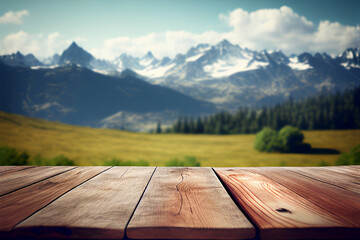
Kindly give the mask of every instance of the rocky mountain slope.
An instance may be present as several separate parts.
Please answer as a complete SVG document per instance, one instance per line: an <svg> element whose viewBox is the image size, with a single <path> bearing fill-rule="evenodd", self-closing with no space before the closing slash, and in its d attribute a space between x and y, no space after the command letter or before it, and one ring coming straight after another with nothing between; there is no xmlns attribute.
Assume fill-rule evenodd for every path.
<svg viewBox="0 0 360 240"><path fill-rule="evenodd" d="M165 87L150 84L138 78L137 74L129 70L124 71L116 77L103 75L74 64L52 69L34 69L19 67L13 67L0 63L0 110L8 112L37 117L49 120L54 120L72 124L92 126L122 127L120 125L116 125L113 120L119 112L128 112L139 115L151 113L172 112L176 113L175 118L181 115L193 115L209 113L215 110L214 105L193 98ZM154 124L161 119L156 119Z"/></svg>

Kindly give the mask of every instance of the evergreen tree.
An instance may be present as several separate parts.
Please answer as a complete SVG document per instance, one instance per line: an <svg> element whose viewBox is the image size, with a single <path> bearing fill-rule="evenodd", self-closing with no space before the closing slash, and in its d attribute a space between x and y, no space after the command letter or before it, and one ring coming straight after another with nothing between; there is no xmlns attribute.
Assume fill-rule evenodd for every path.
<svg viewBox="0 0 360 240"><path fill-rule="evenodd" d="M156 127L156 132L157 134L161 134L162 132L161 123L159 120Z"/></svg>
<svg viewBox="0 0 360 240"><path fill-rule="evenodd" d="M202 120L201 117L198 117L196 123L196 129L195 133L199 134L204 133L204 125Z"/></svg>

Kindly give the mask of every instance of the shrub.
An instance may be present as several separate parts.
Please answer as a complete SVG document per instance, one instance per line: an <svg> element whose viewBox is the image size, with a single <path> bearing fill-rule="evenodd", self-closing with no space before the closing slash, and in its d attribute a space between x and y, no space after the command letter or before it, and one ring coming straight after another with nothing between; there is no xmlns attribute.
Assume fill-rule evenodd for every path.
<svg viewBox="0 0 360 240"><path fill-rule="evenodd" d="M184 159L184 166L191 166L200 167L201 165L201 163L196 160L196 157L192 156L186 156Z"/></svg>
<svg viewBox="0 0 360 240"><path fill-rule="evenodd" d="M357 145L357 146L350 150L349 152L343 153L340 156L337 160L336 163L336 165L360 165L360 145Z"/></svg>
<svg viewBox="0 0 360 240"><path fill-rule="evenodd" d="M147 161L143 159L140 159L136 161L131 162L133 163L133 166L149 166L149 162L147 162Z"/></svg>
<svg viewBox="0 0 360 240"><path fill-rule="evenodd" d="M265 128L257 134L255 140L255 149L256 149L262 152L267 152L280 151L282 150L281 147L280 143L278 139L278 133L274 130L270 128Z"/></svg>
<svg viewBox="0 0 360 240"><path fill-rule="evenodd" d="M196 157L192 156L187 156L183 159L185 160L180 160L176 158L170 160L165 163L165 166L170 166L181 167L185 166L186 167L200 167L201 165L201 163L196 160Z"/></svg>
<svg viewBox="0 0 360 240"><path fill-rule="evenodd" d="M112 158L114 159L104 161L103 165L108 166L149 166L149 163L146 161L142 159L135 161L130 161L132 160L125 161L120 159Z"/></svg>
<svg viewBox="0 0 360 240"><path fill-rule="evenodd" d="M0 147L0 165L28 165L29 155L25 152L17 152L14 148L4 147Z"/></svg>
<svg viewBox="0 0 360 240"><path fill-rule="evenodd" d="M304 137L303 133L301 133L299 129L291 126L285 126L279 131L278 136L279 141L282 147L283 152L297 152L299 149L304 139Z"/></svg>
<svg viewBox="0 0 360 240"><path fill-rule="evenodd" d="M177 167L178 166L183 166L183 165L182 161L181 161L176 158L172 158L174 159L171 159L166 162L165 161L165 166L169 166L167 167L173 166Z"/></svg>
<svg viewBox="0 0 360 240"><path fill-rule="evenodd" d="M303 143L304 137L303 133L301 133L299 129L291 126L285 126L278 132L270 128L265 128L256 135L254 147L258 150L262 152L288 152L286 153L295 152L307 152L311 150L311 145L307 143Z"/></svg>
<svg viewBox="0 0 360 240"><path fill-rule="evenodd" d="M39 155L37 155L32 159L31 163L32 165L41 166L47 165L46 163L46 159L45 159Z"/></svg>
<svg viewBox="0 0 360 240"><path fill-rule="evenodd" d="M68 158L63 155L60 155L54 158L49 161L51 163L48 165L53 166L72 166L74 165L74 161Z"/></svg>
<svg viewBox="0 0 360 240"><path fill-rule="evenodd" d="M33 165L42 166L72 166L74 165L74 161L62 155L57 156L51 159L46 159L40 156L41 155L37 155L32 159L32 163Z"/></svg>
<svg viewBox="0 0 360 240"><path fill-rule="evenodd" d="M324 160L321 160L318 165L319 166L329 166L329 163Z"/></svg>

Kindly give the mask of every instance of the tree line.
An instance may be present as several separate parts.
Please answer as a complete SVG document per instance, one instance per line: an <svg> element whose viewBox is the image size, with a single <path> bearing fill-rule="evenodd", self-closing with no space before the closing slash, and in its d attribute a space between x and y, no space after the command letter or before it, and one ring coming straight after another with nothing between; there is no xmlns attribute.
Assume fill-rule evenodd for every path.
<svg viewBox="0 0 360 240"><path fill-rule="evenodd" d="M231 113L224 111L208 116L195 118L181 117L176 121L172 127L166 130L166 132L198 134L238 134L257 133L265 127L269 127L273 129L278 130L287 125L294 126L302 130L340 129L360 129L360 87L357 88L340 93L324 93L317 96L298 101L290 99L281 104L278 104L272 107L264 107L259 109L241 108L236 113Z"/></svg>

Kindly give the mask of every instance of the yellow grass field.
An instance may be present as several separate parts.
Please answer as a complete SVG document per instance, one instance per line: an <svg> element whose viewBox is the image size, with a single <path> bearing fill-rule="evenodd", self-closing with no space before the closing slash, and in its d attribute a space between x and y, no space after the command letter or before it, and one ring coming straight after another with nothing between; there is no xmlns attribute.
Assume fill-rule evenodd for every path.
<svg viewBox="0 0 360 240"><path fill-rule="evenodd" d="M235 166L243 167L256 166L318 166L322 160L330 165L334 164L340 154L296 154L262 153L257 152L253 147L255 135L195 135L134 133L108 129L99 129L69 125L0 112L0 146L6 146L14 148L20 151L27 151L32 158L38 154L46 158L52 158L61 154L75 161L75 165L102 165L104 161L114 158L125 160L136 160L143 159L155 166L164 166L165 162L173 158L182 159L186 156L195 156L202 166L224 167ZM305 141L311 144L313 148L327 148L337 150L341 152L348 151L355 146L360 143L360 130L332 130L328 131L304 131Z"/></svg>

